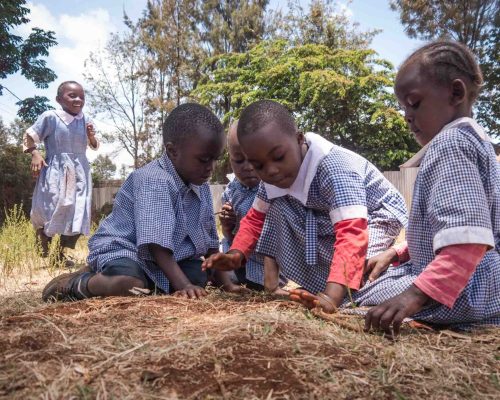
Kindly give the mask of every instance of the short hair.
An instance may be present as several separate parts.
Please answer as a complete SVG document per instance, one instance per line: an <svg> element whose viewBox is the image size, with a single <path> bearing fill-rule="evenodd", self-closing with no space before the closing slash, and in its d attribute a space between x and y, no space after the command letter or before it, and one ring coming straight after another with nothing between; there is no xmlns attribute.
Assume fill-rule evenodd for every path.
<svg viewBox="0 0 500 400"><path fill-rule="evenodd" d="M177 107L169 114L164 123L162 129L164 145L169 142L174 144L178 144L187 139L203 133L208 133L214 136L219 136L223 137L224 131L223 127L220 121L208 108L196 103L185 103Z"/></svg>
<svg viewBox="0 0 500 400"><path fill-rule="evenodd" d="M474 101L478 96L481 88L484 82L481 70L472 51L467 46L455 41L451 41L439 40L425 45L417 50L406 59L399 69L402 70L409 65L417 63L422 67L423 72L437 83L446 85L457 79L462 79L468 88L470 95L469 100Z"/></svg>
<svg viewBox="0 0 500 400"><path fill-rule="evenodd" d="M64 86L68 85L69 84L74 84L78 85L83 88L83 87L79 82L73 81L64 81L58 86L57 91L57 96L61 96L62 95L64 90Z"/></svg>
<svg viewBox="0 0 500 400"><path fill-rule="evenodd" d="M287 132L297 132L297 128L293 117L286 107L279 103L271 100L261 100L253 103L246 107L241 113L238 123L237 132L238 138L254 133L271 122L275 122Z"/></svg>

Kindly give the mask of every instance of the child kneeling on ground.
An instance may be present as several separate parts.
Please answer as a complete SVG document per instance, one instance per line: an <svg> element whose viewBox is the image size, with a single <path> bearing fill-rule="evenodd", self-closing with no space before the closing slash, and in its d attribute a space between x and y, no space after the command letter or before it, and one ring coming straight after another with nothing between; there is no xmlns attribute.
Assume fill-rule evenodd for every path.
<svg viewBox="0 0 500 400"><path fill-rule="evenodd" d="M212 172L215 162L221 155L224 145L224 134L222 124L210 110L198 104L188 103L175 108L167 118L163 127L163 139L166 152L158 159L135 171L129 176L116 196L112 212L102 223L89 242L88 266L77 272L62 275L52 280L45 288L42 295L44 300L77 300L95 296L126 296L137 291L141 292L158 291L162 293L194 298L206 295L204 288L207 282L207 274L201 269L202 257L218 251L218 240L210 190L207 182Z"/></svg>

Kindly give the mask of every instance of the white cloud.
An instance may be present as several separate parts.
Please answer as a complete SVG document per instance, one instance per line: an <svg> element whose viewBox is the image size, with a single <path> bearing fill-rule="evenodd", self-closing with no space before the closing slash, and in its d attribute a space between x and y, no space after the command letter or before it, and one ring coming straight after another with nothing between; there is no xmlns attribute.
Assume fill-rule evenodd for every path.
<svg viewBox="0 0 500 400"><path fill-rule="evenodd" d="M101 8L93 9L88 12L77 15L71 15L64 13L53 15L47 7L39 3L28 3L30 23L20 27L19 31L23 36L27 36L33 27L54 31L58 45L50 49L48 60L49 66L58 74L58 81L65 80L76 80L83 81L84 62L88 57L90 52L104 46L111 32L116 31L108 11Z"/></svg>
<svg viewBox="0 0 500 400"><path fill-rule="evenodd" d="M338 5L339 9L339 14L342 15L343 15L349 18L352 18L353 14L353 11L350 7L349 9L348 3L341 3Z"/></svg>

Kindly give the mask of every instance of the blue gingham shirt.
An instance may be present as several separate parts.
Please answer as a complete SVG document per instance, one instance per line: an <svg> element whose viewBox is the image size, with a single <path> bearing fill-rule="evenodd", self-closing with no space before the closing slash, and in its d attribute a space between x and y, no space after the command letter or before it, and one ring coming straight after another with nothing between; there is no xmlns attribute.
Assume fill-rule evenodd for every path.
<svg viewBox="0 0 500 400"><path fill-rule="evenodd" d="M197 258L206 255L209 249L218 249L218 238L213 211L212 199L208 183L200 186L187 185L182 181L168 157L164 156L133 172L127 179L116 196L112 212L100 225L96 232L89 241L89 250L88 263L96 271L101 271L106 263L119 258L126 257L138 262L150 278L163 290L168 293L169 283L165 275L156 264L148 248L148 244L156 244L171 250L176 261Z"/></svg>
<svg viewBox="0 0 500 400"><path fill-rule="evenodd" d="M231 203L233 209L236 216L236 226L234 230L235 234L238 230L241 219L246 215L252 206L259 187L259 185L252 188L249 188L245 186L235 177L227 186L222 196L222 205L227 202ZM253 252L247 261L245 266L246 270L246 278L251 281L263 285L263 268L264 257ZM222 243L222 248L224 252L228 251L232 243L227 238L223 238Z"/></svg>

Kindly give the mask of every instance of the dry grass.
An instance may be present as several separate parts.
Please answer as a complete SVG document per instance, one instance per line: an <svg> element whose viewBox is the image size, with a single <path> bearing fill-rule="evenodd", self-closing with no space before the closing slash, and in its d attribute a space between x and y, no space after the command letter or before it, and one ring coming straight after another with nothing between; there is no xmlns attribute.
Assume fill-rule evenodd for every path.
<svg viewBox="0 0 500 400"><path fill-rule="evenodd" d="M359 317L340 317L328 322L316 317L299 306L286 301L274 300L258 294L245 297L236 297L212 290L206 299L195 301L164 296L152 297L94 299L73 303L45 304L40 301L40 291L49 278L61 271L38 269L41 260L32 255L30 265L19 266L20 273L3 269L0 301L0 398L19 399L32 398L55 399L124 399L133 398L156 399L404 399L416 398L437 399L495 399L500 395L499 346L499 329L466 334L438 333L405 327L399 341L391 342L379 335L367 334L357 331L361 324Z"/></svg>

